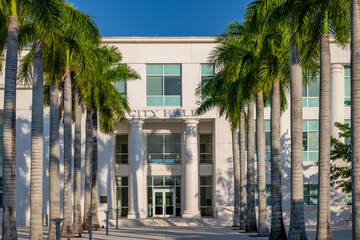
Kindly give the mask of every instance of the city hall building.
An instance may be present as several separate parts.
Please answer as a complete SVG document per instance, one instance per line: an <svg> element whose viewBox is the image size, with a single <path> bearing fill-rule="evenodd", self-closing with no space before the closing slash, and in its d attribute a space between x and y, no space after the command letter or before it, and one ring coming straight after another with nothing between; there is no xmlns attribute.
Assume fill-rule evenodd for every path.
<svg viewBox="0 0 360 240"><path fill-rule="evenodd" d="M119 208L119 216L127 219L176 218L210 218L223 224L232 224L234 197L233 162L230 125L225 118L219 116L217 109L213 109L200 116L194 115L201 97L194 94L202 80L214 76L215 67L207 65L209 55L216 45L214 37L104 37L102 43L118 47L123 56L123 61L139 73L141 79L117 83L116 87L127 96L131 110L127 116L129 122L116 124L116 131L111 135L106 135L99 132L98 138L99 158L98 208L100 221L104 221L105 215L102 210ZM319 152L319 82L315 82L303 87L303 121L304 143L303 150L304 172L304 197L306 224L316 224L318 168L317 164ZM17 101L17 220L18 226L28 226L30 219L31 105L31 89L18 86ZM332 125L336 122L346 122L350 120L350 107L345 106L344 101L350 99L350 48L341 49L331 40ZM285 223L288 223L290 214L290 159L291 155L290 112L289 107L281 116L281 143L283 206ZM333 224L345 224L349 219L351 211L351 196L339 190L331 189L331 215ZM49 109L44 109L44 199L43 214L49 214L49 166L48 162L49 150ZM269 220L271 211L270 172L270 107L265 108L266 147L266 170L268 214ZM82 199L84 190L85 118L83 116L82 143ZM4 73L0 78L0 107L3 108ZM338 130L332 126L332 136L337 136ZM60 172L63 173L62 153ZM62 143L62 129L60 129L60 139ZM63 175L60 182L63 190Z"/></svg>

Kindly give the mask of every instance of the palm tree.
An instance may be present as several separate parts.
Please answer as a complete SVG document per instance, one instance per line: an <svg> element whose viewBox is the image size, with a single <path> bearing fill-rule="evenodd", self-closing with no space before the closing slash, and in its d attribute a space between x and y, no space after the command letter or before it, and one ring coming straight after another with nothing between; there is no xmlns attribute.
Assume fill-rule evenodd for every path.
<svg viewBox="0 0 360 240"><path fill-rule="evenodd" d="M75 97L74 101L75 111L75 128L74 151L74 215L73 220L74 218L73 227L75 232L80 236L83 231L83 228L81 212L81 201L80 197L81 185L81 118L82 114L81 101L81 90L77 87L75 87Z"/></svg>
<svg viewBox="0 0 360 240"><path fill-rule="evenodd" d="M88 193L89 187L85 188L85 194L86 202L84 214L88 211L87 205L90 201L90 211L95 214L93 217L93 227L96 228L100 227L97 216L98 208L97 204L98 196L98 148L97 144L98 122L101 132L108 134L114 132L115 128L115 123L119 121L121 122L126 121L125 112L130 111L126 98L113 87L113 82L136 79L140 79L139 75L127 65L118 63L122 60L121 53L114 47L101 46L89 49L91 57L96 60L94 67L91 71L84 72L80 77L79 82L83 98L88 108L92 110L92 145L88 138L87 141L92 149L91 174L91 194ZM87 229L87 220L84 220L84 228ZM89 182L88 178L90 174L86 174L87 179L84 182ZM89 146L87 153L91 151ZM87 198L91 195L91 201ZM119 64L116 68L112 66Z"/></svg>
<svg viewBox="0 0 360 240"><path fill-rule="evenodd" d="M360 164L358 160L360 157L360 123L357 118L360 114L360 90L358 86L360 86L360 61L359 57L360 51L360 47L359 43L360 35L359 27L360 21L360 3L357 1L351 1L351 6L352 10L351 15L351 74L352 78L351 83L351 105L352 103L351 112L351 137L352 159L352 197L353 201L352 206L352 239L360 240Z"/></svg>
<svg viewBox="0 0 360 240"><path fill-rule="evenodd" d="M246 225L247 213L247 206L246 187L246 183L245 156L245 140L246 136L245 129L245 116L244 107L241 106L239 109L239 134L240 156L240 230L245 230Z"/></svg>
<svg viewBox="0 0 360 240"><path fill-rule="evenodd" d="M7 42L5 74L4 102L3 119L3 144L4 142L3 151L3 215L2 238L12 240L17 239L16 216L16 153L15 149L16 143L16 82L18 56L17 52L18 46L18 24L17 1L11 0L10 4L11 4L8 22Z"/></svg>
<svg viewBox="0 0 360 240"><path fill-rule="evenodd" d="M258 225L258 236L268 236L269 234L267 223L266 204L267 206L266 197L266 183L265 160L265 133L264 110L264 104L263 93L261 90L256 97L256 142L257 164L257 169L258 175L257 173L258 193L259 210Z"/></svg>
<svg viewBox="0 0 360 240"><path fill-rule="evenodd" d="M235 127L232 131L232 141L233 157L233 161L234 181L234 212L233 223L233 227L240 227L240 197L241 199L240 190L240 172L239 151L239 134L237 128Z"/></svg>
<svg viewBox="0 0 360 240"><path fill-rule="evenodd" d="M255 203L255 191L254 168L254 157L255 145L254 122L254 100L251 96L248 103L247 134L247 173L247 213L246 232L256 232L257 230L256 220Z"/></svg>
<svg viewBox="0 0 360 240"><path fill-rule="evenodd" d="M41 41L37 39L35 43L34 64L33 91L32 106L34 106L32 109L31 134L32 153L31 168L30 203L31 201L30 234L30 239L38 240L42 240L43 236L42 231L42 203L43 169L43 65Z"/></svg>
<svg viewBox="0 0 360 240"><path fill-rule="evenodd" d="M84 213L83 226L83 230L89 230L89 217L88 213L92 212L91 211L91 172L92 165L91 163L92 155L92 113L91 109L87 108L86 113L86 138L85 159L85 180L84 201Z"/></svg>

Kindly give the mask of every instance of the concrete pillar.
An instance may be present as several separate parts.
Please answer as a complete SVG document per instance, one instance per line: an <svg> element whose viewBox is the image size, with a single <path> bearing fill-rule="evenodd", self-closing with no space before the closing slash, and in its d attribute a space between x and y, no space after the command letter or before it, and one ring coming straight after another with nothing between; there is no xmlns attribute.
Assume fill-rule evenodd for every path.
<svg viewBox="0 0 360 240"><path fill-rule="evenodd" d="M146 186L144 174L145 172L145 164L143 154L143 133L142 129L144 121L142 120L135 119L129 121L131 126L130 141L130 168L129 195L129 208L128 217L129 219L140 218L146 218L146 206L144 206L144 194L146 191Z"/></svg>
<svg viewBox="0 0 360 240"><path fill-rule="evenodd" d="M199 169L198 171L199 164L198 155L198 151L197 130L198 120L193 119L185 120L185 180L184 184L186 193L185 194L185 207L182 215L184 219L185 218L199 218L201 217L199 209Z"/></svg>
<svg viewBox="0 0 360 240"><path fill-rule="evenodd" d="M344 93L345 89L344 80L344 69L343 65L339 64L332 64L331 67L331 135L334 137L338 138L339 129L334 126L334 122L339 122L344 123Z"/></svg>

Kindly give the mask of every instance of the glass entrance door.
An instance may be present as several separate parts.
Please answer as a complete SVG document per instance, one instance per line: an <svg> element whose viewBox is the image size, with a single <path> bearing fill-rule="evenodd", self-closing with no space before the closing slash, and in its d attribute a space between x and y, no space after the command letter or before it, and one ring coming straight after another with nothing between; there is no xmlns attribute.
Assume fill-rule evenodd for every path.
<svg viewBox="0 0 360 240"><path fill-rule="evenodd" d="M174 217L175 215L175 194L174 190L170 189L154 189L153 192L153 199L154 213L154 217Z"/></svg>

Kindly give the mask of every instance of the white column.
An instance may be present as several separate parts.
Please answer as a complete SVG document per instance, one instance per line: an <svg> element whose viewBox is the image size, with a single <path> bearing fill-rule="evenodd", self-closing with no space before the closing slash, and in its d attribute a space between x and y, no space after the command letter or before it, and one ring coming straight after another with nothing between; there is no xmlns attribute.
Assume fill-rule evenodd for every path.
<svg viewBox="0 0 360 240"><path fill-rule="evenodd" d="M199 218L201 217L199 209L199 172L198 168L199 164L198 157L198 151L197 130L198 120L190 119L185 121L185 179L184 183L185 191L185 207L182 216L184 218Z"/></svg>
<svg viewBox="0 0 360 240"><path fill-rule="evenodd" d="M331 67L331 135L334 137L338 138L339 129L334 126L334 122L339 122L344 123L344 93L345 89L344 76L344 69L343 65L339 64L332 64Z"/></svg>
<svg viewBox="0 0 360 240"><path fill-rule="evenodd" d="M129 208L128 217L129 219L140 218L146 218L146 206L144 206L144 197L146 189L146 185L144 179L144 170L145 164L143 156L143 133L142 128L144 121L136 119L130 121L131 128L130 143L130 170L129 193Z"/></svg>

